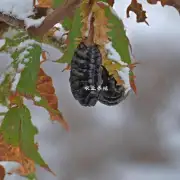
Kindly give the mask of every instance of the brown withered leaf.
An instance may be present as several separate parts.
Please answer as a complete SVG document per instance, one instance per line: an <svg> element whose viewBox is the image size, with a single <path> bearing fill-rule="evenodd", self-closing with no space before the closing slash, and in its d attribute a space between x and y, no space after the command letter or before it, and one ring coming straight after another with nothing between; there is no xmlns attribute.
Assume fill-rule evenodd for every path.
<svg viewBox="0 0 180 180"><path fill-rule="evenodd" d="M1 164L0 166L0 180L4 180L6 172L3 166Z"/></svg>
<svg viewBox="0 0 180 180"><path fill-rule="evenodd" d="M143 10L142 5L143 4L138 3L137 0L132 0L130 5L128 7L126 11L127 18L128 18L131 16L129 15L131 11L135 13L136 15L136 20L139 24L139 22L144 22L148 25L149 25L147 21L146 20L147 16L146 15L146 11Z"/></svg>
<svg viewBox="0 0 180 180"><path fill-rule="evenodd" d="M94 0L90 3L90 2L89 0L86 0L82 1L82 2L80 6L81 11L82 23L83 24L81 30L82 36L84 39L87 35L87 34L89 27L90 19L89 19L91 15L91 13L90 13L92 8L93 2Z"/></svg>
<svg viewBox="0 0 180 180"><path fill-rule="evenodd" d="M157 2L161 2L161 5L164 6L166 5L171 6L175 8L176 8L176 9L179 13L180 15L180 0L147 0L148 3L153 4L157 4Z"/></svg>
<svg viewBox="0 0 180 180"><path fill-rule="evenodd" d="M94 21L94 43L99 45L102 46L108 42L109 40L108 36L108 32L110 31L108 27L108 20L105 14L104 8L103 10L101 7L99 7L97 3L94 3L93 7L92 8L92 12L94 16L95 20Z"/></svg>
<svg viewBox="0 0 180 180"><path fill-rule="evenodd" d="M33 161L24 155L24 154L19 147L14 147L11 145L6 143L3 138L2 134L0 134L0 161L14 161L19 163L20 165L21 163L21 167L10 173L16 173L22 176L26 176L32 173L35 173L36 170L34 161Z"/></svg>
<svg viewBox="0 0 180 180"><path fill-rule="evenodd" d="M37 90L44 99L46 99L50 108L56 111L57 112L51 112L53 111L49 110L50 117L52 121L57 121L61 123L66 130L69 130L69 127L66 121L59 110L58 109L58 99L55 93L55 88L53 86L52 78L46 74L42 68L40 68L39 75L38 74L38 79L36 87ZM33 102L37 105L38 105L35 101Z"/></svg>

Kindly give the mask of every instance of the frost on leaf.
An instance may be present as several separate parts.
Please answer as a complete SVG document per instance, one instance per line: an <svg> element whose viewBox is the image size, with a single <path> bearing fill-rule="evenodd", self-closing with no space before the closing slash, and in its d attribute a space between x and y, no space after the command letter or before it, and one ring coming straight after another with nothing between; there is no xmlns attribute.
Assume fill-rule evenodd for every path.
<svg viewBox="0 0 180 180"><path fill-rule="evenodd" d="M29 60L27 61L29 62L25 63L25 68L22 70L21 75L21 76L17 85L17 89L15 90L21 94L32 95L36 93L36 83L38 75L38 74L40 67L40 63L41 49L38 44L37 46L36 44L34 45L32 45L31 49L27 49L26 51L23 51L23 56L21 60L21 57L22 53L14 57L15 61L18 62L24 60L25 58ZM27 53L24 53L25 52Z"/></svg>
<svg viewBox="0 0 180 180"><path fill-rule="evenodd" d="M180 14L180 1L178 0L147 0L148 3L153 4L157 4L157 2L160 2L162 6L169 5L167 6L171 6L174 7Z"/></svg>
<svg viewBox="0 0 180 180"><path fill-rule="evenodd" d="M143 4L138 3L137 0L131 0L131 3L128 7L126 11L128 19L130 16L130 11L131 11L135 13L137 17L136 19L138 23L141 22L146 22L144 23L148 24L146 20L147 16L146 18L146 11L143 10L142 5Z"/></svg>
<svg viewBox="0 0 180 180"><path fill-rule="evenodd" d="M73 19L72 25L70 31L68 35L68 43L67 48L64 53L62 57L58 60L56 62L62 63L66 63L70 64L72 58L74 53L74 51L76 48L78 43L77 40L78 39L81 37L81 25L82 27L81 19L81 15L80 17L81 12L80 8L77 8Z"/></svg>
<svg viewBox="0 0 180 180"><path fill-rule="evenodd" d="M131 51L129 40L126 34L126 32L122 21L118 16L112 7L111 8L108 4L101 2L96 3L103 9L108 20L107 25L110 30L107 34L108 34L109 42L107 43L106 44L104 48L101 47L101 51L103 56L103 64L109 72L110 74L114 76L114 77L118 83L119 84L125 84L125 87L126 85L128 90L129 88L130 84L130 75L127 71L123 72L124 70L128 68L130 70L128 66L131 64L131 58L132 60L131 53L130 49Z"/></svg>

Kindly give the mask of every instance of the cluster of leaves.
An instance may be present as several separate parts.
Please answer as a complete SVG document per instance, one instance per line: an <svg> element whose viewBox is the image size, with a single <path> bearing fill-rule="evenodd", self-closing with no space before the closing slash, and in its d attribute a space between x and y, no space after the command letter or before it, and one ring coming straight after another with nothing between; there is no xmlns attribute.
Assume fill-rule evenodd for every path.
<svg viewBox="0 0 180 180"><path fill-rule="evenodd" d="M34 139L38 131L31 121L31 113L24 103L24 99L32 100L36 106L40 106L44 108L49 112L51 120L56 120L60 122L64 128L68 130L68 125L58 109L58 102L53 85L52 78L45 73L41 66L41 65L46 59L46 54L43 50L41 44L37 39L33 39L28 35L26 31L18 30L18 33L12 38L6 38L5 43L0 50L2 52L10 52L13 60L1 76L0 81L0 104L8 110L0 113L3 117L0 129L0 161L15 161L20 163L21 167L15 171L17 173L30 179L35 177L35 164L37 164L49 171L52 172L46 163L42 158L38 151L38 142L37 144ZM71 60L79 42L87 38L90 29L90 18L94 16L93 26L94 30L93 35L93 42L99 45L103 60L103 64L107 69L115 78L119 84L124 83L118 73L122 68L126 67L130 68L129 78L132 89L136 92L136 86L134 80L134 76L132 71L135 66L131 61L132 60L130 44L122 21L113 10L114 0L82 0L80 7L76 8L73 18L66 17L62 23L63 26L67 33L67 38L64 43L66 48L62 57L55 62L60 63L64 63L68 64L66 69L70 69ZM133 0L127 9L127 17L130 17L129 12L132 11L137 15L137 22L146 22L146 13L143 9L141 4L136 0ZM38 0L38 7L55 8L62 4L65 0ZM179 12L180 8L179 0L147 0L148 3L155 4L159 1L163 6L165 5L174 6ZM106 48L106 43L111 43L113 48L115 49L121 58L121 61L117 62L109 58ZM3 178L5 173L3 168L0 165L0 173L2 174ZM56 29L52 29L48 34L52 36Z"/></svg>
<svg viewBox="0 0 180 180"><path fill-rule="evenodd" d="M41 43L31 39L25 31L19 31L19 33L13 37L13 39L6 38L5 43L1 48L1 52L7 52L11 51L11 57L13 60L9 65L5 72L1 74L0 97L0 103L8 109L7 112L1 112L4 117L2 121L0 128L0 147L1 151L0 158L1 161L14 161L19 162L22 166L16 172L23 176L35 173L35 164L37 164L51 172L52 172L48 166L44 161L38 151L37 144L34 139L35 136L38 132L37 128L32 124L31 118L31 114L29 110L24 104L24 99L32 100L36 106L40 106L44 108L49 112L51 120L55 120L60 122L68 130L68 126L61 113L58 109L58 100L55 94L55 90L53 86L52 78L45 73L41 66L41 58L46 58L46 55L42 48Z"/></svg>

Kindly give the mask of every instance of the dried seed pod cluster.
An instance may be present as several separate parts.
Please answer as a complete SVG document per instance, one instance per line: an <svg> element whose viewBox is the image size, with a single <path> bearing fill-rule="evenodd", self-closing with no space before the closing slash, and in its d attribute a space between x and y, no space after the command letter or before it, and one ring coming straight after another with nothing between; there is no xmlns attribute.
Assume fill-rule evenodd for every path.
<svg viewBox="0 0 180 180"><path fill-rule="evenodd" d="M125 89L123 85L118 85L114 77L109 75L109 74L105 67L102 66L102 57L97 45L92 45L88 46L81 42L77 48L72 59L71 63L70 80L69 78L70 83L71 91L75 99L79 101L79 103L83 106L95 106L95 105L98 101L106 105L110 106L115 105L119 103L123 100L124 100L126 96L125 93ZM108 88L105 91L104 87ZM90 89L88 87L94 87Z"/></svg>
<svg viewBox="0 0 180 180"><path fill-rule="evenodd" d="M98 92L96 91L88 90L84 88L92 86L96 88L102 84L101 73L100 74L101 69L102 59L101 54L97 46L95 45L87 46L83 43L80 43L74 54L73 58L71 62L70 83L72 93L75 99L79 101L80 104L84 106L93 106L97 103L98 99Z"/></svg>
<svg viewBox="0 0 180 180"><path fill-rule="evenodd" d="M119 104L120 102L126 98L125 91L125 89L123 85L118 85L115 79L112 75L109 75L109 74L105 67L102 66L103 69L102 74L103 83L102 84L103 87L107 87L108 91L104 91L103 89L100 91L98 100L103 104L110 106Z"/></svg>

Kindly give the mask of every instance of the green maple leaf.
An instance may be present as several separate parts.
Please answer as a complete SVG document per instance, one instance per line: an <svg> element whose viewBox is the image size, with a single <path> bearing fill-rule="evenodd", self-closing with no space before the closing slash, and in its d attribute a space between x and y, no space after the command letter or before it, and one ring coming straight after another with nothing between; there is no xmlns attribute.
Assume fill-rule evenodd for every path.
<svg viewBox="0 0 180 180"><path fill-rule="evenodd" d="M26 65L25 69L22 71L21 76L19 82L17 86L17 91L24 94L28 94L32 95L36 93L36 84L40 67L40 61L41 51L41 47L39 45L35 44L33 46L32 44L32 49L29 49L28 52L29 52L27 56L24 57L30 60L29 61Z"/></svg>
<svg viewBox="0 0 180 180"><path fill-rule="evenodd" d="M81 13L80 8L77 8L74 16L72 24L68 37L69 41L67 49L64 53L64 54L59 60L55 61L61 63L66 63L70 64L71 61L74 54L74 52L77 47L76 38L82 37L81 36L81 28L82 26L80 13L80 11Z"/></svg>
<svg viewBox="0 0 180 180"><path fill-rule="evenodd" d="M104 5L99 2L101 8L102 6L105 11L105 14L109 21L109 24L110 32L108 32L109 37L111 38L112 44L112 45L116 50L119 54L121 58L122 61L126 63L131 64L131 59L129 47L130 46L128 38L126 34L126 33L123 22L117 15L114 10L110 6Z"/></svg>
<svg viewBox="0 0 180 180"><path fill-rule="evenodd" d="M12 145L16 147L20 147L20 148L25 155L31 159L37 164L49 170L50 170L48 166L44 161L37 150L35 146L34 137L38 132L37 128L33 125L31 121L31 117L29 109L24 105L20 106L22 107L13 107L9 110L5 116L1 125L0 130L3 136L3 137L7 143Z"/></svg>

